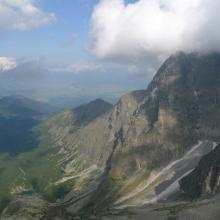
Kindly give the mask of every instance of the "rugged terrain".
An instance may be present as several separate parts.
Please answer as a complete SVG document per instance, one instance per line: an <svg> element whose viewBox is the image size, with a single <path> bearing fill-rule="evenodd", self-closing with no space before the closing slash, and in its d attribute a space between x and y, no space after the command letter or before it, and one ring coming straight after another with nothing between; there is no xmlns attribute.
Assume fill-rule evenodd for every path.
<svg viewBox="0 0 220 220"><path fill-rule="evenodd" d="M138 216L131 216L132 219L144 219L139 215L146 216L151 213L151 206L147 208L137 208L156 203L152 208L157 210L161 218L152 216L148 219L174 219L178 217L170 214L174 210L187 212L184 207L200 212L195 207L204 203L183 203L179 202L169 209L169 205L160 204L161 202L179 199L181 195L180 184L185 194L190 194L185 190L184 185L189 185L192 180L191 176L198 176L198 172L203 174L203 168L194 168L203 164L205 159L200 160L206 153L215 154L216 146L220 139L220 59L220 55L216 53L206 55L178 53L168 58L158 71L146 90L132 92L122 97L115 106L111 106L99 100L71 111L63 112L43 120L41 124L35 128L40 142L37 152L41 149L41 160L37 157L36 162L43 161L48 158L55 170L49 170L44 179L51 179L43 184L38 175L32 178L32 186L24 188L43 195L50 199L52 203L64 208L72 215L86 219L107 216L113 213L123 213L127 216L126 211L128 207L134 207L135 213L138 209ZM214 164L206 169L213 169ZM25 179L22 184L27 185ZM218 203L218 199L212 201ZM215 170L214 174L220 172ZM44 170L43 166L39 171ZM192 184L192 188L197 186ZM24 171L25 175L30 176Z"/></svg>
<svg viewBox="0 0 220 220"><path fill-rule="evenodd" d="M68 127L62 128L49 125L55 129L50 129L51 135L58 139L66 142L66 152L72 152L74 158L67 163L63 164L67 177L61 181L68 181L80 171L80 177L75 182L72 193L67 196L65 201L72 205L69 210L75 210L80 207L86 205L86 209L95 212L100 209L105 211L105 208L124 207L131 205L142 205L155 200L165 187L169 187L169 179L176 180L193 169L196 164L176 172L172 171L173 164L178 163L179 159L188 154L193 147L201 142L208 141L201 154L208 153L219 139L219 86L219 78L220 56L216 54L207 55L189 54L189 55L181 53L169 58L162 66L147 89L143 91L137 91L124 96L120 100L110 111L91 123L73 132ZM80 181L86 182L85 189ZM81 166L79 170L75 169L79 163ZM74 190L80 191L78 197ZM195 161L193 156L191 161Z"/></svg>
<svg viewBox="0 0 220 220"><path fill-rule="evenodd" d="M219 145L208 154L203 157L196 168L188 175L181 180L180 183L181 188L183 191L184 195L191 199L202 198L200 197L206 198L214 195L219 192L220 184L220 145Z"/></svg>
<svg viewBox="0 0 220 220"><path fill-rule="evenodd" d="M30 108L20 102L20 98L18 99L14 97L6 97L2 103L0 99L1 109L4 109L4 116L2 116L2 120L6 121L8 126L1 121L1 126L4 127L0 141L1 150L0 157L0 210L13 198L21 197L22 195L31 196L39 193L48 199L54 201L67 193L68 187L58 186L54 183L63 176L63 171L59 165L59 161L62 159L59 154L60 149L55 147L53 140L50 137L42 123L47 120L48 116L40 111L31 109L36 109L34 105L31 105ZM96 100L83 106L62 114L67 115L72 119L67 122L76 126L85 124L94 119L99 115L102 114L112 107L111 105L101 100ZM34 121L35 123L25 127L28 121ZM98 107L99 111L94 111L94 107ZM14 108L14 106L19 106L19 108ZM65 120L61 123L67 123ZM18 116L21 120L17 120ZM27 114L28 111L32 114ZM15 103L12 99L17 101Z"/></svg>

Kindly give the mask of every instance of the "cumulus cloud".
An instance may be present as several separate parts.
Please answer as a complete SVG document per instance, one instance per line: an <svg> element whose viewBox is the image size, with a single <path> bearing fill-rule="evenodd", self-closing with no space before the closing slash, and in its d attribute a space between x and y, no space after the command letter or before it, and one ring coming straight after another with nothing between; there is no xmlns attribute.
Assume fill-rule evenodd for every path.
<svg viewBox="0 0 220 220"><path fill-rule="evenodd" d="M127 4L122 0L100 0L93 12L91 20L91 30L92 50L99 58L120 58L131 59L147 57L161 59L177 51L183 51L190 52L192 51L207 52L214 50L220 51L220 32L219 28L220 16L220 1L216 0L138 0L133 3Z"/></svg>
<svg viewBox="0 0 220 220"><path fill-rule="evenodd" d="M48 13L43 11L34 4L34 0L0 0L0 28L9 29L13 29L21 31L31 30L32 29L47 25L48 24L52 22L56 19L54 14L52 13Z"/></svg>
<svg viewBox="0 0 220 220"><path fill-rule="evenodd" d="M0 72L3 72L11 70L16 68L17 64L15 60L12 58L4 57L0 57Z"/></svg>

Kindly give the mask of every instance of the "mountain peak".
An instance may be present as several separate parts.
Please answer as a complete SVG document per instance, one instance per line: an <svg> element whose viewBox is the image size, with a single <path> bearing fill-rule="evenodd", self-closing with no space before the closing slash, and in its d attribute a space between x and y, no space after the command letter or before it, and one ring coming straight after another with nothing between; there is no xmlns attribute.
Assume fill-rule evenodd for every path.
<svg viewBox="0 0 220 220"><path fill-rule="evenodd" d="M200 54L195 52L193 53L189 53L179 52L175 54L170 56L163 64L158 71L155 77L158 78L159 76L162 78L168 77L176 75L182 76L181 75L189 76L187 75L195 75L200 76L200 74L209 74L216 73L216 71L220 65L220 54L218 53ZM202 72L197 70L203 70ZM216 68L214 69L211 68Z"/></svg>
<svg viewBox="0 0 220 220"><path fill-rule="evenodd" d="M75 109L80 108L84 107L89 108L93 106L96 107L107 106L112 107L112 104L111 104L100 98L97 98L97 99L90 101L90 102L80 106L74 109L77 110Z"/></svg>
<svg viewBox="0 0 220 220"><path fill-rule="evenodd" d="M101 99L96 99L88 103L82 105L73 109L73 110L75 113L79 113L86 110L89 111L93 111L97 110L98 111L101 107L101 109L105 108L103 109L108 109L112 107L112 104L109 103Z"/></svg>
<svg viewBox="0 0 220 220"><path fill-rule="evenodd" d="M181 93L182 90L191 90L194 94L199 92L197 91L203 89L209 90L212 86L215 88L219 86L220 76L220 54L218 53L203 54L195 53L191 53L187 54L187 53L180 52L171 56L165 61L156 74L153 79L147 90L150 93L155 94L159 89L162 93L170 91L171 92L175 90Z"/></svg>
<svg viewBox="0 0 220 220"><path fill-rule="evenodd" d="M96 99L86 104L82 105L78 107L73 110L74 118L74 124L77 125L81 125L89 122L95 119L105 113L110 109L112 108L112 105L105 101L101 99Z"/></svg>
<svg viewBox="0 0 220 220"><path fill-rule="evenodd" d="M158 198L167 199L167 195L163 194L166 189L195 167L198 160L206 153L212 150L212 143L220 140L220 88L220 54L203 55L179 53L168 58L157 73L147 90L137 91L124 95L114 107L102 100L98 99L78 107L70 111L64 112L47 119L42 126L43 136L47 133L45 141L49 140L57 140L50 145L59 149L59 158L63 155L63 159L59 165L65 173L57 183L66 182L71 184L74 175L74 185L70 185L72 190L67 196L65 205L70 206L73 212L79 208L86 208L99 211L114 205L121 207L141 205ZM83 195L88 195L84 201ZM187 160L189 164L182 163ZM202 141L206 139L211 141Z"/></svg>

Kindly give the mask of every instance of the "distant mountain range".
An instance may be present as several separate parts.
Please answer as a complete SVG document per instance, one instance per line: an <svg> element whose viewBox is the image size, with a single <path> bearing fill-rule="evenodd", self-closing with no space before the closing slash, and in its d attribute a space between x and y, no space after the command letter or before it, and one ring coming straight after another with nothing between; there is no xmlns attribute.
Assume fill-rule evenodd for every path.
<svg viewBox="0 0 220 220"><path fill-rule="evenodd" d="M40 121L43 115L48 115L53 112L53 108L47 104L29 99L21 96L8 96L0 98L0 131L1 129L0 136L0 152L8 152L12 154L16 154L21 152L26 151L36 146L37 141L32 131L32 128L37 125Z"/></svg>
<svg viewBox="0 0 220 220"><path fill-rule="evenodd" d="M48 192L44 192L44 187L48 186L53 179L58 179L62 174L62 170L55 165L60 159L59 153L57 148L53 148L54 140L51 140L47 129L44 124L54 120L56 124L60 126L69 124L77 129L79 127L85 125L110 109L112 105L100 99L95 100L89 103L72 110L66 111L50 117L49 116L53 110L49 105L22 97L11 96L0 99L0 129L1 127L0 140L0 211L10 199L17 195L21 195L25 188L35 192L39 192L47 194L46 197L53 199L62 195L62 193L66 193L66 189L58 188L54 187ZM50 157L55 152L57 156L53 158Z"/></svg>
<svg viewBox="0 0 220 220"><path fill-rule="evenodd" d="M212 213L208 212L199 217L201 202L191 203L192 199L210 198L211 195L216 204L220 204L218 193L220 183L219 178L219 164L220 159L218 142L220 141L220 55L216 53L206 55L178 53L168 58L159 70L146 90L135 91L121 97L118 103L113 106L102 100L96 100L72 110L66 111L44 118L37 126L33 126L32 131L36 139L35 146L29 151L18 155L8 161L8 154L3 154L0 158L0 173L5 181L0 181L0 195L4 196L4 200L16 198L2 214L2 219L9 219L8 216L16 218L22 215L23 208L29 214L36 210L38 216L51 214L51 207L56 207L64 215L56 214L49 218L67 219L67 212L79 219L114 219L115 214L122 219L150 219L160 220L169 219L207 219L218 220L219 218L217 206L213 206ZM25 115L34 119L38 116L40 105L27 105L25 101L20 105L13 106L18 101L5 102L7 107L2 107L5 116L17 114L10 110L10 105L20 114L26 111ZM20 204L20 208L15 212L11 211L15 204ZM46 214L42 206L36 208L37 203L45 204ZM32 200L33 204L28 209L26 204ZM145 211L142 207L153 203L153 209L148 205ZM206 207L210 207L211 200L207 200ZM133 216L129 211L139 212ZM31 215L30 219L34 219Z"/></svg>
<svg viewBox="0 0 220 220"><path fill-rule="evenodd" d="M0 98L0 113L2 116L7 115L16 115L27 116L35 116L44 115L52 113L54 113L54 111L53 107L46 103L45 103L38 101L33 100L22 96L7 96Z"/></svg>

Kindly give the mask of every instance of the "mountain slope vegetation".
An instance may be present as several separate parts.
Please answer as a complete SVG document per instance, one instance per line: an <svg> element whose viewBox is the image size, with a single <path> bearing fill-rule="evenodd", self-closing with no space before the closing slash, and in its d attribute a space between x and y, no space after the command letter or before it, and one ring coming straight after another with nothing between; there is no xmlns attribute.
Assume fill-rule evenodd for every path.
<svg viewBox="0 0 220 220"><path fill-rule="evenodd" d="M1 108L4 109L4 116L0 117L0 126L2 130L0 137L0 176L0 207L5 205L11 199L26 193L30 194L39 193L44 196L49 200L54 201L67 193L68 186L55 186L54 183L63 176L63 171L59 166L59 161L63 159L59 154L60 148L56 148L55 140L51 139L44 125L44 121L50 120L43 116L41 111L33 111L26 106L21 104L19 100L15 99L15 103L13 102L11 97L9 99L5 97ZM83 106L76 108L68 113L75 119L68 122L77 126L81 124L87 123L106 111L112 106L103 100L96 100ZM15 111L16 102L19 102L19 107L17 111ZM99 110L94 109L94 104ZM28 111L31 114L27 114ZM58 114L56 117L60 117Z"/></svg>
<svg viewBox="0 0 220 220"><path fill-rule="evenodd" d="M98 100L73 110L59 113L42 121L35 129L39 142L39 147L34 150L33 154L40 154L33 157L35 162L47 167L44 161L50 161L54 170L48 169L44 179L47 183L32 181L33 186L28 186L19 192L32 191L43 194L55 204L65 208L68 212L83 219L89 219L90 217L99 218L117 210L124 210L128 207L138 207L148 204L179 198L180 190L179 180L187 176L197 165L200 159L206 154L211 152L220 140L220 59L220 54L214 53L205 55L178 53L168 58L158 71L146 90L135 91L123 96L116 105L112 106ZM29 165L25 173L29 177L28 168L33 169L30 173L37 173L35 166ZM27 160L30 155L24 156ZM42 160L38 159L41 154ZM39 168L38 172L44 169Z"/></svg>
<svg viewBox="0 0 220 220"><path fill-rule="evenodd" d="M42 116L49 114L53 110L48 104L29 99L21 96L7 96L0 99L0 127L1 131L0 136L0 152L8 152L11 154L17 154L31 149L36 146L38 142L37 139L32 131L32 128L39 124Z"/></svg>
<svg viewBox="0 0 220 220"><path fill-rule="evenodd" d="M204 154L210 152L215 142L219 141L219 116L220 104L219 100L220 66L220 54L214 54L204 55L179 53L172 56L163 64L146 90L132 92L122 97L116 105L100 116L84 124L77 126L73 123L74 119L73 115L68 112L61 113L45 121L43 125L56 146L60 149L59 154L62 159L59 164L65 174L56 184L66 184L72 186L71 190L63 200L69 211L75 213L78 209L79 213L93 213L100 214L100 211L104 212L110 208L140 205L157 200L172 181L176 181L196 166L192 161L197 161ZM176 164L182 165L181 158L190 154L193 146L197 146L193 157L187 161L192 165L179 169Z"/></svg>

